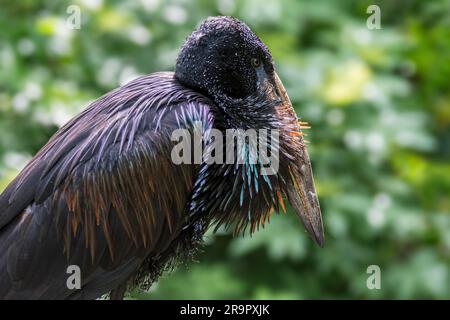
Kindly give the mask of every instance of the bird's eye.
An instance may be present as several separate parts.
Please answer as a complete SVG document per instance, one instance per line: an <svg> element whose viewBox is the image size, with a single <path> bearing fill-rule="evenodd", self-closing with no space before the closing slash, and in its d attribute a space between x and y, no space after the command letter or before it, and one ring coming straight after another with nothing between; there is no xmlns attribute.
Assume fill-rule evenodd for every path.
<svg viewBox="0 0 450 320"><path fill-rule="evenodd" d="M261 60L257 58L255 58L255 57L251 59L251 63L254 68L258 68L261 64Z"/></svg>

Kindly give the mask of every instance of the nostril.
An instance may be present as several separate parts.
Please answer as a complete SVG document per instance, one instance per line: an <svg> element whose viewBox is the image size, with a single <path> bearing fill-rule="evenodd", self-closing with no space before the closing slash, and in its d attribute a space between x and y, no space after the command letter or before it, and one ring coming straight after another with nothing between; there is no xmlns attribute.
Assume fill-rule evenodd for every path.
<svg viewBox="0 0 450 320"><path fill-rule="evenodd" d="M273 86L273 94L277 97L280 102L284 101L283 100L283 98L280 91L279 90L276 86Z"/></svg>
<svg viewBox="0 0 450 320"><path fill-rule="evenodd" d="M281 100L282 100L282 96L278 88L275 86L274 89L276 96Z"/></svg>

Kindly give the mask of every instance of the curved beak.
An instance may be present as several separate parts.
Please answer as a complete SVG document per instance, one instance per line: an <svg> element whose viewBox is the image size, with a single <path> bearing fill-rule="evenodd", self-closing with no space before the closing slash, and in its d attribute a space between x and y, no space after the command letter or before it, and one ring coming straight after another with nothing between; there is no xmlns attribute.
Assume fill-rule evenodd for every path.
<svg viewBox="0 0 450 320"><path fill-rule="evenodd" d="M289 138L291 143L291 149L294 150L293 158L287 170L288 171L286 196L288 200L298 216L300 218L309 234L321 248L324 246L324 232L321 211L314 182L311 164L307 150L306 144L300 132L301 130L295 111L284 87L281 81L275 72L271 82L273 87L272 93L283 102L275 109L279 117L287 129L285 133Z"/></svg>

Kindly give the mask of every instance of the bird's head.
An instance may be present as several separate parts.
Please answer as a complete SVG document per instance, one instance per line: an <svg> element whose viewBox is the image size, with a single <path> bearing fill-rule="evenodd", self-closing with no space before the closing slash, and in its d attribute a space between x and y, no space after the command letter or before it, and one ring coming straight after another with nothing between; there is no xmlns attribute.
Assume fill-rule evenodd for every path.
<svg viewBox="0 0 450 320"><path fill-rule="evenodd" d="M280 169L278 174L280 190L287 198L314 240L322 247L324 240L321 213L313 179L310 161L296 115L285 89L276 72L269 49L246 24L232 17L213 17L206 20L188 37L177 59L175 77L186 86L194 89L209 97L219 108L222 129L279 129Z"/></svg>

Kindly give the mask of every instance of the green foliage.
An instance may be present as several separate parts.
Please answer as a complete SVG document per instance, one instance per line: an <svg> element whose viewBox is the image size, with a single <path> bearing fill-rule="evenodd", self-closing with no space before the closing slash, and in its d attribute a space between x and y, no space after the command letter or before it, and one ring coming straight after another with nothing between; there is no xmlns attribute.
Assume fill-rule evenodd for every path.
<svg viewBox="0 0 450 320"><path fill-rule="evenodd" d="M324 217L327 244L323 250L314 245L292 213L274 215L269 226L250 237L233 239L228 233L209 234L204 250L197 259L201 262L179 267L172 275L166 275L147 293L132 292L132 298L254 298L258 299L349 298L450 298L450 28L450 1L279 1L271 0L165 1L151 0L129 1L86 1L24 0L2 3L0 13L0 179L1 191L30 158L49 138L53 132L92 100L138 74L173 69L177 52L184 39L202 19L211 15L224 14L236 16L249 24L271 49L280 75L300 117L313 125L307 137ZM380 265L382 275L382 290L368 290L366 268L372 264ZM370 30L366 27L367 7L374 2L381 7L381 30ZM81 5L81 30L69 30L65 26L69 4Z"/></svg>

